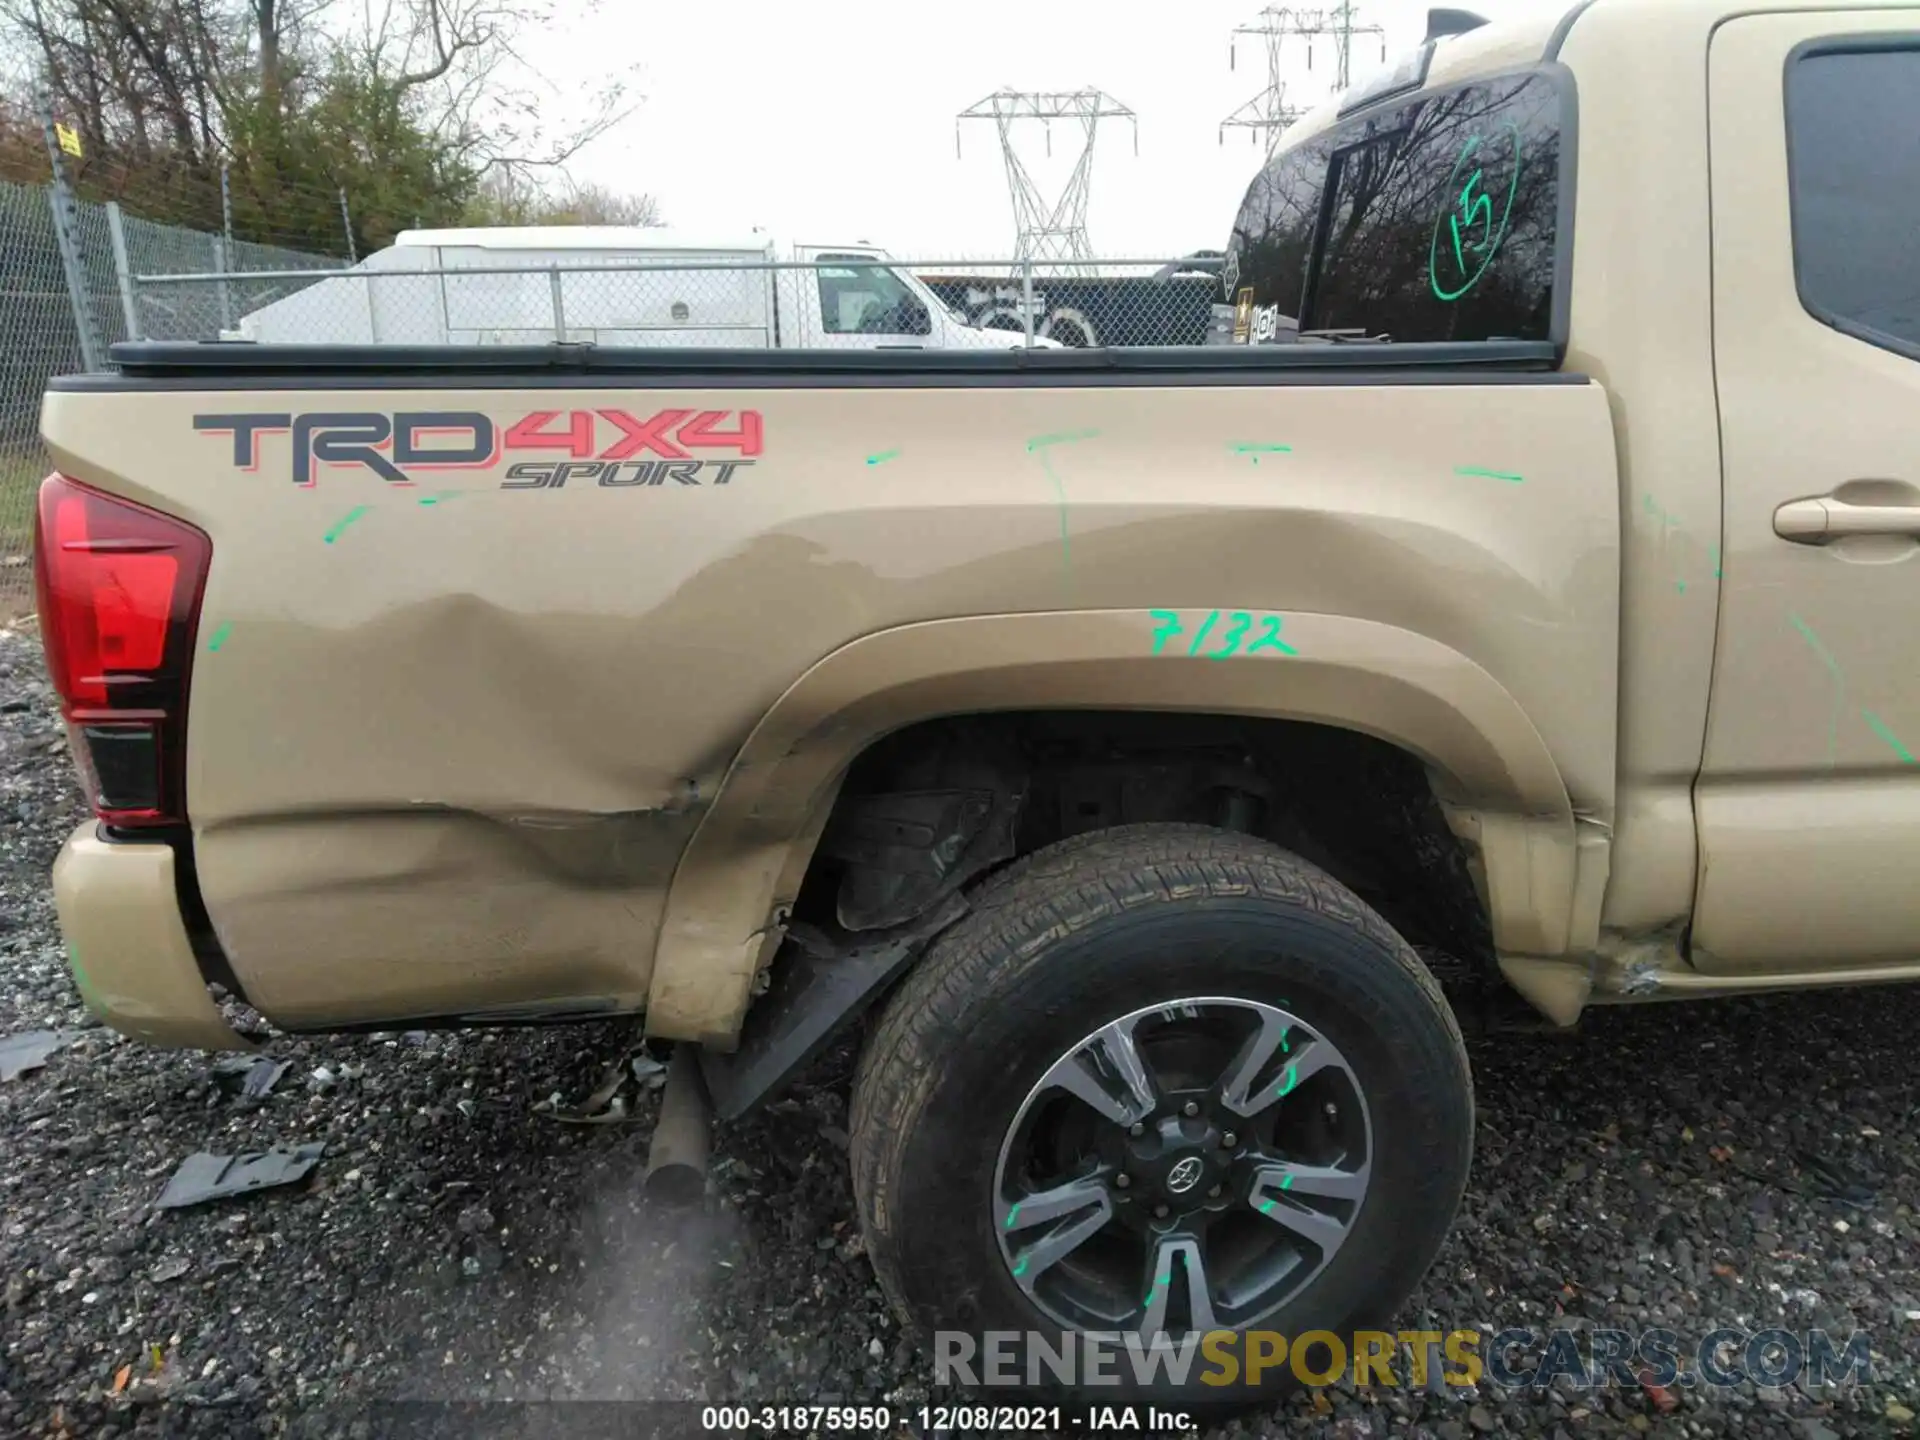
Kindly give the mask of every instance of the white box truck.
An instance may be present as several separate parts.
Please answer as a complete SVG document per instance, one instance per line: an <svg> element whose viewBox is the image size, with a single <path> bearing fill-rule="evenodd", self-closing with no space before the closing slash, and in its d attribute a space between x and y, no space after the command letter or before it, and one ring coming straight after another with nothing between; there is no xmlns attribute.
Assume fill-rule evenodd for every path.
<svg viewBox="0 0 1920 1440"><path fill-rule="evenodd" d="M781 246L762 234L713 241L658 228L558 226L403 231L392 246L343 271L243 316L228 338L274 343L523 344L568 340L611 346L765 348L1005 348L1025 343L1021 334L970 326L917 277L893 265L884 251L867 244Z"/></svg>

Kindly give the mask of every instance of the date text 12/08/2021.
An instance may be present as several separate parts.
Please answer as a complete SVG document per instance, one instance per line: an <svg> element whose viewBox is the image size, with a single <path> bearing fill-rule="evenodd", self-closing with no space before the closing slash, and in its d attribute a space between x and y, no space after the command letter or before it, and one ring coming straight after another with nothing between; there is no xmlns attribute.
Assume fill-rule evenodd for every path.
<svg viewBox="0 0 1920 1440"><path fill-rule="evenodd" d="M701 1412L701 1430L717 1434L754 1435L825 1433L873 1436L893 1434L896 1420L912 1424L922 1433L1049 1434L1128 1432L1147 1434L1180 1434L1192 1429L1196 1421L1188 1412L1148 1405L1027 1406L1019 1405L960 1404L925 1406L897 1417L884 1407L820 1406L707 1406Z"/></svg>

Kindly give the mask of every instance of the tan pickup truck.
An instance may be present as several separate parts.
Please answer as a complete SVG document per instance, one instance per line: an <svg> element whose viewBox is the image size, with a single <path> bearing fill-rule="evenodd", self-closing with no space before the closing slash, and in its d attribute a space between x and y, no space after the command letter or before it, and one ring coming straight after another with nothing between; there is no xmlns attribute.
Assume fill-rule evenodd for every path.
<svg viewBox="0 0 1920 1440"><path fill-rule="evenodd" d="M1339 1331L1390 1315L1437 1253L1468 1176L1474 1102L1448 987L1498 991L1567 1026L1589 1005L1920 977L1920 230L1920 6L1602 0L1428 40L1410 60L1298 124L1246 196L1224 267L1237 344L1139 351L809 353L139 345L48 394L38 559L45 646L98 815L72 835L53 875L76 982L110 1025L161 1045L236 1047L209 981L292 1032L644 1015L649 1034L695 1045L715 1109L737 1115L833 1037L868 1024L854 1104L853 1170L870 1254L895 1304L924 1331Z"/></svg>

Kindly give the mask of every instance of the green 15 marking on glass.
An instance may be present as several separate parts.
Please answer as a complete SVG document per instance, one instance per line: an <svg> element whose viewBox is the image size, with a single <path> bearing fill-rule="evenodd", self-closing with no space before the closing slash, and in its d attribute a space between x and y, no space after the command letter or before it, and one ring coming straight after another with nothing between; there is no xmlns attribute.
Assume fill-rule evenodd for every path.
<svg viewBox="0 0 1920 1440"><path fill-rule="evenodd" d="M1436 218L1430 246L1429 278L1434 296L1445 303L1458 300L1479 284L1507 235L1521 171L1521 138L1517 126L1508 121L1495 138L1508 141L1505 164L1509 173L1502 208L1496 221L1494 198L1486 192L1486 170L1489 159L1499 165L1498 149L1479 133L1470 137L1460 149L1445 190L1451 206ZM1443 256L1453 261L1448 281L1443 283L1441 276ZM1500 192L1496 167L1494 193Z"/></svg>
<svg viewBox="0 0 1920 1440"><path fill-rule="evenodd" d="M1249 612L1231 612L1226 633L1220 637L1221 647L1205 654L1204 659L1223 660L1238 654L1250 655L1264 651L1271 651L1297 657L1297 649L1280 639L1283 617L1271 614L1262 616L1260 634L1242 650L1242 639L1254 622ZM1183 633L1179 613L1154 609L1148 613L1157 623L1152 654L1161 654L1169 640ZM1186 652L1190 656L1199 656L1222 612L1215 610L1210 612L1195 634Z"/></svg>

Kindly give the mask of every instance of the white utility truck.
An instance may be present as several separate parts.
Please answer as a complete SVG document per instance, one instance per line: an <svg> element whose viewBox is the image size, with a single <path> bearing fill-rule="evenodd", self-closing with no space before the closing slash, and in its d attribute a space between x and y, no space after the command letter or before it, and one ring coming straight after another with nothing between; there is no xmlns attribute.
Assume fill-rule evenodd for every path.
<svg viewBox="0 0 1920 1440"><path fill-rule="evenodd" d="M646 227L548 226L407 231L358 265L245 315L227 338L283 343L509 345L568 340L607 346L846 349L897 347L1002 349L1027 343L1020 333L969 326L917 277L892 264L884 251L869 245L780 245L761 233L721 240Z"/></svg>

